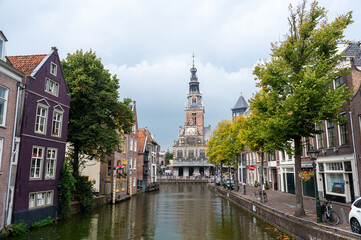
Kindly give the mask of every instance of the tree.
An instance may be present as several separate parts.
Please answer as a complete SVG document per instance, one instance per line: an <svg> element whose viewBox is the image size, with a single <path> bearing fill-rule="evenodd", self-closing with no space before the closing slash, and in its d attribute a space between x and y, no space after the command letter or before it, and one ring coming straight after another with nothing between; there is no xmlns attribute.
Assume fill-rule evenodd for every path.
<svg viewBox="0 0 361 240"><path fill-rule="evenodd" d="M228 120L224 120L219 122L216 129L214 130L210 139L207 144L207 148L206 153L209 162L219 164L222 168L224 164L228 165L229 163L237 168L236 154L240 152L244 148L240 141L237 140L239 123L238 125ZM237 119L241 119L244 117L242 116ZM222 170L221 172L221 179L222 177Z"/></svg>
<svg viewBox="0 0 361 240"><path fill-rule="evenodd" d="M173 160L173 153L172 153L168 151L167 151L165 155L165 162L167 166L172 158Z"/></svg>
<svg viewBox="0 0 361 240"><path fill-rule="evenodd" d="M116 76L112 76L104 67L100 59L96 57L95 53L91 51L85 53L81 50L73 54L68 54L66 59L62 60L62 66L71 98L70 107L70 112L68 128L68 139L72 148L73 167L75 178L79 175L80 156L84 155L104 161L106 155L109 155L119 148L120 133L130 133L133 122L133 114L129 105L131 100L126 98L122 103L118 99L118 91L119 85Z"/></svg>
<svg viewBox="0 0 361 240"><path fill-rule="evenodd" d="M253 110L260 114L262 119L267 119L266 132L274 136L278 136L277 143L277 148L292 150L295 157L295 172L297 173L301 168L302 137L310 137L321 132L315 128L315 123L322 120L340 121L341 117L338 113L344 102L350 99L350 91L343 86L333 89L332 84L333 80L340 76L347 74L346 69L341 69L337 65L341 57L337 52L337 44L342 42L344 29L353 21L351 12L336 18L329 24L326 17L326 10L318 5L316 1L312 2L308 11L306 9L306 1L295 8L290 7L290 15L288 19L290 28L287 38L284 42L271 44L271 59L265 63L259 63L255 68L254 73L259 81L257 85L262 89L262 93L251 100ZM303 204L301 179L296 173L296 216L305 216ZM294 143L294 147L290 149L289 145L290 141Z"/></svg>

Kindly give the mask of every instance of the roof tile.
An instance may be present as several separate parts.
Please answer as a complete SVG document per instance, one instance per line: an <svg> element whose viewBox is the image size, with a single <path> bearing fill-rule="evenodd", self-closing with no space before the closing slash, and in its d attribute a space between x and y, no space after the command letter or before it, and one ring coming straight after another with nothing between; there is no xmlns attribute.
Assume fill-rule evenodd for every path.
<svg viewBox="0 0 361 240"><path fill-rule="evenodd" d="M7 56L7 57L13 66L19 70L27 74L28 75L30 75L36 68L47 55L48 54L40 54L38 55L32 55L12 56Z"/></svg>

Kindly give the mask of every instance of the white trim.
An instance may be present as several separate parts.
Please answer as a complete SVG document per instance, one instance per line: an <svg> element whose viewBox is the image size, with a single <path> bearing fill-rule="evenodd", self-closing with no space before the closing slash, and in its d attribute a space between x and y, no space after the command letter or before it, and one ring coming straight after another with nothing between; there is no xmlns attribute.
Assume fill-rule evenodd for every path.
<svg viewBox="0 0 361 240"><path fill-rule="evenodd" d="M49 58L52 54L54 51L55 50L51 50L49 54L44 57L42 61L38 65L30 75L30 76L34 77L37 72L42 66Z"/></svg>
<svg viewBox="0 0 361 240"><path fill-rule="evenodd" d="M57 105L56 105L53 107L54 109L59 108L61 109L57 111L60 111L65 112L65 111L61 105L59 104Z"/></svg>
<svg viewBox="0 0 361 240"><path fill-rule="evenodd" d="M51 60L50 67L50 74L56 77L57 75L57 64L52 61ZM52 73L52 67L55 66L55 74Z"/></svg>
<svg viewBox="0 0 361 240"><path fill-rule="evenodd" d="M40 94L27 89L26 90L26 91L33 94L43 98L45 101L45 99L49 101L53 102L67 108L70 108L70 106L64 104L49 98Z"/></svg>
<svg viewBox="0 0 361 240"><path fill-rule="evenodd" d="M2 66L0 66L0 72L17 81L17 82L21 82L22 80L22 76L20 76L17 74L9 70Z"/></svg>
<svg viewBox="0 0 361 240"><path fill-rule="evenodd" d="M46 154L45 171L45 178L46 180L50 180L55 179L56 175L56 169L58 158L58 150L59 149L50 147L48 148L47 149ZM49 159L54 160L53 171L53 176L49 177L48 175L47 177L48 163L48 152L51 151L55 151L55 157Z"/></svg>
<svg viewBox="0 0 361 240"><path fill-rule="evenodd" d="M33 145L30 158L30 168L29 179L32 180L40 180L42 179L43 167L45 148L44 146ZM34 166L37 166L40 168L39 173L39 177L36 177L31 176L31 171L33 159L34 150L35 148L40 149L42 149L42 155L39 157L37 156L36 158L40 158L40 162L39 167L37 164ZM37 174L35 172L36 168L35 168L34 172L34 176Z"/></svg>
<svg viewBox="0 0 361 240"><path fill-rule="evenodd" d="M53 112L52 121L51 132L51 136L56 137L57 137L61 138L62 134L63 124L63 113L65 113L56 109L54 109ZM60 116L60 120L58 132L58 135L53 134L54 122L54 120L55 114L59 114Z"/></svg>
<svg viewBox="0 0 361 240"><path fill-rule="evenodd" d="M2 121L4 122L2 123L0 123L0 126L5 127L6 125L7 108L7 107L9 99L8 97L9 95L9 88L8 88L4 86L0 85L0 88L4 89L5 93L4 102L3 117Z"/></svg>
<svg viewBox="0 0 361 240"><path fill-rule="evenodd" d="M1 172L2 162L3 148L4 138L0 138L0 170Z"/></svg>
<svg viewBox="0 0 361 240"><path fill-rule="evenodd" d="M47 107L50 107L51 106L46 99L42 98L44 99L41 99L37 100L38 105L39 103L42 104L39 102L46 101L44 102L47 103L42 105L47 105Z"/></svg>
<svg viewBox="0 0 361 240"><path fill-rule="evenodd" d="M48 118L49 106L43 105L45 104L38 103L36 108L35 117L34 132L38 134L41 134L46 135L47 131L47 125L48 127L47 121L48 123ZM37 120L38 114L37 116L38 109L39 107L45 109L46 109L45 119L43 128L44 130L43 132L39 131L36 128Z"/></svg>
<svg viewBox="0 0 361 240"><path fill-rule="evenodd" d="M62 141L55 140L47 138L40 137L32 135L25 134L21 134L21 136L31 137L34 138L48 141L52 141L53 142L66 144L66 142Z"/></svg>

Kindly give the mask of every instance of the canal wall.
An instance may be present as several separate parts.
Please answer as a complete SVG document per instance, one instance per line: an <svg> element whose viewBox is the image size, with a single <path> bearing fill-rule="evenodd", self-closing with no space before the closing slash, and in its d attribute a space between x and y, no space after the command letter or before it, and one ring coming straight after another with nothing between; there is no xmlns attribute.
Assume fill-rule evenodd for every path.
<svg viewBox="0 0 361 240"><path fill-rule="evenodd" d="M106 196L107 195L102 195L95 197L93 200L93 207L96 207L107 204L108 202ZM73 201L71 204L71 214L79 213L81 210L80 206L80 202L78 201Z"/></svg>
<svg viewBox="0 0 361 240"><path fill-rule="evenodd" d="M211 184L207 184L209 189L230 200L245 209L270 223L274 225L278 228L299 239L321 239L334 240L360 239L359 235L336 228L323 225L307 220L296 217L285 213L256 201L246 198L233 192Z"/></svg>

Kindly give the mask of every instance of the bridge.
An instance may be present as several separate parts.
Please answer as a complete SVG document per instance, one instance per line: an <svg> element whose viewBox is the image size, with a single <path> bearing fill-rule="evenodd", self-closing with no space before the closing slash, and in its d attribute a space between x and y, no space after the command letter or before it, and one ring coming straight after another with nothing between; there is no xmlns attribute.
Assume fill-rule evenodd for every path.
<svg viewBox="0 0 361 240"><path fill-rule="evenodd" d="M160 184L167 183L207 183L211 182L211 178L210 177L200 176L189 176L185 177L179 176L178 177L174 176L161 176L157 178L157 182Z"/></svg>

